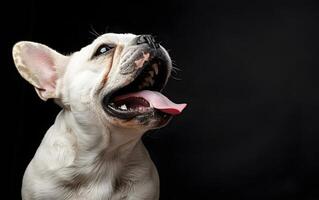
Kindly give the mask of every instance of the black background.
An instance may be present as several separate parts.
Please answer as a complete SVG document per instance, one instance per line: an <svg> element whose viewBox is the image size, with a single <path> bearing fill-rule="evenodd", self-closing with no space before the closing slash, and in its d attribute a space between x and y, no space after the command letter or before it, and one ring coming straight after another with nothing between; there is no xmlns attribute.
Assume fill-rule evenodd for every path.
<svg viewBox="0 0 319 200"><path fill-rule="evenodd" d="M2 172L5 177L2 181L9 188L5 191L10 197L5 199L20 199L20 191L22 176L27 165L33 156L46 130L51 126L60 108L51 102L44 103L37 96L32 87L20 77L15 68L11 56L11 49L14 43L21 40L29 40L43 43L63 53L73 52L90 43L94 38L92 27L99 33L110 32L131 32L137 34L147 33L154 34L170 52L172 58L181 70L173 76L183 79L179 81L171 79L165 92L174 102L188 102L188 107L183 114L175 118L167 127L147 134L143 139L159 171L161 183L161 200L198 199L297 199L308 200L319 199L318 185L319 173L319 94L319 27L319 4L314 1L262 1L257 2L229 1L147 1L143 0L137 1L39 1L12 1L2 5L0 34L1 74L2 125L1 129L2 165L6 167Z"/></svg>

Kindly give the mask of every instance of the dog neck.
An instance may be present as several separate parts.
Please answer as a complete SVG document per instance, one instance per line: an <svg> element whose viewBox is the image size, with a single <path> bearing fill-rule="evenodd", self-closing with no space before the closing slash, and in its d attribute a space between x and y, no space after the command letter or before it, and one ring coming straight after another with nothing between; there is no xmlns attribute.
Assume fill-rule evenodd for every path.
<svg viewBox="0 0 319 200"><path fill-rule="evenodd" d="M77 159L78 160L85 164L96 162L97 159L106 161L115 159L118 161L122 161L127 159L131 155L134 150L137 143L139 143L144 132L140 130L130 129L126 129L118 127L105 123L97 123L101 120L92 118L91 118L86 115L85 120L84 117L79 117L77 113L66 109L63 109L57 117L55 124L59 128L63 131L67 133L71 133L74 138L74 145L76 154L75 163Z"/></svg>
<svg viewBox="0 0 319 200"><path fill-rule="evenodd" d="M72 192L76 195L76 191L86 190L89 185L94 186L97 196L107 199L111 199L109 195L114 193L122 187L121 185L125 186L125 181L128 176L130 180L140 179L142 177L136 176L132 176L131 171L142 168L144 169L147 164L148 155L142 145L141 139L142 131L124 129L112 126L104 123L100 123L99 120L92 118L82 112L82 114L71 111L67 109L63 109L58 115L54 124L48 131L48 140L53 133L56 138L62 138L67 144L63 151L68 151L65 158L58 164L56 174L58 184L64 187L62 196ZM117 184L117 188L112 187ZM53 162L50 166L55 165Z"/></svg>

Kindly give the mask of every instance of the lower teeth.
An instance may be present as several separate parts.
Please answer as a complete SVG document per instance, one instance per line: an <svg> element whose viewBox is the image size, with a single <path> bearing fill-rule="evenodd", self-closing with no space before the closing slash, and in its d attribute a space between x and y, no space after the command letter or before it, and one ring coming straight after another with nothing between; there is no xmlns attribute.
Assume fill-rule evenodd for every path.
<svg viewBox="0 0 319 200"><path fill-rule="evenodd" d="M123 110L127 110L127 106L124 104L119 107L119 108Z"/></svg>

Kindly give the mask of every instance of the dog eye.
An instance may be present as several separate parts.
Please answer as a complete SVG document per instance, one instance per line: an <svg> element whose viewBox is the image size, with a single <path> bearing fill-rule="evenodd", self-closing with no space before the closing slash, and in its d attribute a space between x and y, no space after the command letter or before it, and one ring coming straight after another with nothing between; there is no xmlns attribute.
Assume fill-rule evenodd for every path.
<svg viewBox="0 0 319 200"><path fill-rule="evenodd" d="M96 57L104 54L104 55L108 53L110 53L108 52L114 48L115 47L105 44L101 44L103 45L100 45L94 54L93 57Z"/></svg>

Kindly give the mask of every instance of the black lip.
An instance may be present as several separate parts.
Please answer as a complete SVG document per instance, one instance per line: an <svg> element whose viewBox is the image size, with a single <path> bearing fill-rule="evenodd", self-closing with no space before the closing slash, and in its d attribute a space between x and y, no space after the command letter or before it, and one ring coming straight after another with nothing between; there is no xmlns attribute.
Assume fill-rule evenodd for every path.
<svg viewBox="0 0 319 200"><path fill-rule="evenodd" d="M112 98L120 91L124 90L134 83L139 76L143 73L143 71L153 63L160 63L161 67L161 68L165 67L165 69L161 69L163 74L160 78L160 80L157 80L152 88L152 90L159 91L163 91L161 90L165 87L167 78L169 73L169 68L168 66L169 64L167 59L163 59L163 57L157 57L151 56L151 57L150 61L144 63L143 67L137 70L136 71L132 76L134 77L132 82L114 89L105 96L102 103L105 112L114 117L126 120L128 120L138 116L143 118L153 116L164 116L168 115L154 108L148 108L147 111L142 112L136 111L138 110L130 111L126 111L118 109L117 109L111 105Z"/></svg>

